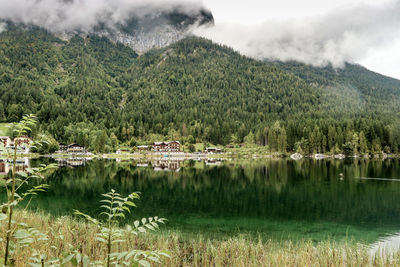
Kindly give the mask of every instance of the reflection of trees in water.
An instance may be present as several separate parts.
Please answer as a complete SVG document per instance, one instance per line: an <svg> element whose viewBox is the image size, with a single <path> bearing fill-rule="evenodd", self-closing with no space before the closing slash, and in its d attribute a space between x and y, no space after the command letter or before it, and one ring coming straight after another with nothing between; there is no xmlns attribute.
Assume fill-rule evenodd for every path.
<svg viewBox="0 0 400 267"><path fill-rule="evenodd" d="M353 177L397 177L400 173L399 161L378 161L360 159L353 161L324 160L320 161L306 160L297 162L284 160L246 163L211 167L194 168L185 163L179 172L155 172L149 167L135 167L133 163L117 164L112 161L93 161L83 167L58 169L49 180L50 190L46 195L40 196L39 202L46 201L49 210L59 210L68 212L74 208L94 212L93 207L97 206L100 194L108 191L112 188L124 194L134 191L142 192L142 200L137 210L139 214L157 214L162 216L187 215L222 217L230 217L234 216L249 217L312 220L326 220L359 223L377 222L392 223L399 222L395 214L400 214L400 183L375 181L359 181ZM345 179L339 179L342 172Z"/></svg>

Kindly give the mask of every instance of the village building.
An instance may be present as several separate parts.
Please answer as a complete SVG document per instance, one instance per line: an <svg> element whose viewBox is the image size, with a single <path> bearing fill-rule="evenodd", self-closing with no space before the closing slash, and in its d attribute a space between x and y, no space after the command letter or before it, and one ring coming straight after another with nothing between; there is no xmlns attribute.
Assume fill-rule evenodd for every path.
<svg viewBox="0 0 400 267"><path fill-rule="evenodd" d="M28 154L30 151L30 146L32 142L32 139L28 137L24 136L15 138L14 140L11 140L11 138L6 136L2 136L4 137L1 137L1 142L6 145L5 146L7 149L14 150L16 144L17 146L17 153L21 153Z"/></svg>
<svg viewBox="0 0 400 267"><path fill-rule="evenodd" d="M61 143L59 145L59 150L55 152L58 153L67 153L68 149L68 145Z"/></svg>
<svg viewBox="0 0 400 267"><path fill-rule="evenodd" d="M29 146L31 144L32 140L32 139L26 136L21 136L23 137L18 137L14 139L14 142L16 142L17 146L25 146L25 145Z"/></svg>
<svg viewBox="0 0 400 267"><path fill-rule="evenodd" d="M222 153L222 149L221 149L214 147L209 147L207 148L206 148L205 152L209 154L218 154Z"/></svg>
<svg viewBox="0 0 400 267"><path fill-rule="evenodd" d="M11 138L8 136L0 136L0 141L4 147L8 147L11 142Z"/></svg>
<svg viewBox="0 0 400 267"><path fill-rule="evenodd" d="M67 152L71 154L81 154L86 152L86 149L85 148L80 146L80 145L73 143L75 144L72 144L68 145Z"/></svg>
<svg viewBox="0 0 400 267"><path fill-rule="evenodd" d="M181 145L179 141L171 141L169 142L157 142L153 143L153 150L157 152L180 152L181 150Z"/></svg>

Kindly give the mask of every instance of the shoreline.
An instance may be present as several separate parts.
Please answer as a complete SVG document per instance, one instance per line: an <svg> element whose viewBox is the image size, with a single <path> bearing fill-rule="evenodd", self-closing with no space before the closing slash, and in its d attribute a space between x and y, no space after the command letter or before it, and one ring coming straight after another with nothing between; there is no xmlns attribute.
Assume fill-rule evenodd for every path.
<svg viewBox="0 0 400 267"><path fill-rule="evenodd" d="M366 159L375 160L396 159L400 159L400 154L392 154L384 155L380 154L362 155L360 154L351 156L324 154L320 154L302 155L297 158L292 156L296 154L287 154L273 153L269 154L259 153L261 154L253 153L232 153L210 154L202 153L204 154L182 153L169 154L149 153L144 154L142 153L134 153L118 154L112 153L114 154L47 154L43 155L37 154L17 154L17 158L27 158L32 159L45 158L62 159L79 158L102 159L162 159L166 160L170 159L179 160L190 160L213 159L285 159L289 159L297 161L304 159L322 160L327 159L341 160L348 159ZM12 159L13 155L0 154L0 159Z"/></svg>

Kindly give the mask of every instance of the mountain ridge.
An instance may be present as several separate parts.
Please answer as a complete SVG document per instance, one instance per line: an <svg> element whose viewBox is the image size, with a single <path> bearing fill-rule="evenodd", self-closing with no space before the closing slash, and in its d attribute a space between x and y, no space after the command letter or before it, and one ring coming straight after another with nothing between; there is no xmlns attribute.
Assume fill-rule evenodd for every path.
<svg viewBox="0 0 400 267"><path fill-rule="evenodd" d="M137 53L142 54L153 48L160 48L165 47L182 39L191 34L191 29L200 26L214 25L214 19L212 13L204 7L200 6L196 9L187 6L181 3L174 5L168 9L156 8L146 8L144 13L140 15L139 11L132 13L130 17L122 22L111 24L100 21L89 31L83 31L78 28L60 31L54 31L50 30L54 35L63 40L67 41L76 35L83 37L90 35L95 35L108 38L115 43L121 43L132 48ZM3 30L12 29L15 27L20 27L28 29L41 26L34 24L28 24L17 22L10 20L0 20L3 25Z"/></svg>

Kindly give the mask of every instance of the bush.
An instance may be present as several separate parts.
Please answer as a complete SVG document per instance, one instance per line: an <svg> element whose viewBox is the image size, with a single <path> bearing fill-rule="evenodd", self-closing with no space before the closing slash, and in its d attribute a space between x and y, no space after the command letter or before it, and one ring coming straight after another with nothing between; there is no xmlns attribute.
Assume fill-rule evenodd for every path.
<svg viewBox="0 0 400 267"><path fill-rule="evenodd" d="M352 142L346 142L343 146L343 150L345 155L348 156L353 156L354 154L354 146Z"/></svg>

